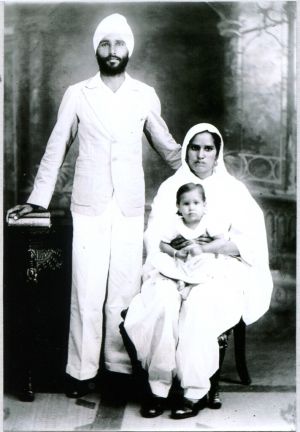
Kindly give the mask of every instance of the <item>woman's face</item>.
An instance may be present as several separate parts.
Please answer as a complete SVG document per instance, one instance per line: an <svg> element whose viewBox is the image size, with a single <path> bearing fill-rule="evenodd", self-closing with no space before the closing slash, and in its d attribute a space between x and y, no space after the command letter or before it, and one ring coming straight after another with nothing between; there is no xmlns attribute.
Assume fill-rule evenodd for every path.
<svg viewBox="0 0 300 432"><path fill-rule="evenodd" d="M213 139L212 135L208 132L196 134L190 143L187 148L187 162L190 168L198 178L204 179L208 177L212 174L215 164L217 157L217 151Z"/></svg>

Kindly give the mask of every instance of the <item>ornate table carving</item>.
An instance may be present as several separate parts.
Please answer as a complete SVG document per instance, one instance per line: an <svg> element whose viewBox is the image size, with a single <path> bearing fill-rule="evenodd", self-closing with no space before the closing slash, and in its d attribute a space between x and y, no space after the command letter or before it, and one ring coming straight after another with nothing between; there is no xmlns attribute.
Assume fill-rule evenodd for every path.
<svg viewBox="0 0 300 432"><path fill-rule="evenodd" d="M27 276L27 281L37 283L38 281L38 273L44 269L56 270L62 266L62 255L60 249L47 249L31 248L31 247L27 250L29 257L29 263L26 274Z"/></svg>
<svg viewBox="0 0 300 432"><path fill-rule="evenodd" d="M42 364L49 351L53 358L58 355L56 362L63 365L69 316L69 265L71 250L71 228L70 219L65 226L59 218L52 224L45 225L45 217L39 220L38 216L34 221L34 227L22 219L19 224L7 224L5 236L5 247L9 256L10 264L6 264L5 287L5 297L9 298L5 302L6 322L6 340L10 341L6 345L14 344L14 351L18 354L8 353L11 357L11 361L15 363L16 377L13 376L15 390L20 400L25 401L33 401L36 384L41 379L35 380L36 369L42 370L42 374L51 376L61 374L56 369L55 373ZM57 338L58 332L63 334ZM57 369L57 364L52 365ZM61 382L60 377L56 381ZM44 350L46 354L40 353Z"/></svg>

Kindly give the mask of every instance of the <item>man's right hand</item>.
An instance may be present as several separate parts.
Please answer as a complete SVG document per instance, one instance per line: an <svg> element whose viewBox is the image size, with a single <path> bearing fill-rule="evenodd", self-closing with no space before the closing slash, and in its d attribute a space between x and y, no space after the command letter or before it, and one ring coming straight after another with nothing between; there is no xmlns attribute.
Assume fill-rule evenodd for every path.
<svg viewBox="0 0 300 432"><path fill-rule="evenodd" d="M33 211L34 207L33 205L29 204L20 204L22 205L17 205L7 211L6 221L8 221L8 218L11 217L16 220L17 220L21 217Z"/></svg>

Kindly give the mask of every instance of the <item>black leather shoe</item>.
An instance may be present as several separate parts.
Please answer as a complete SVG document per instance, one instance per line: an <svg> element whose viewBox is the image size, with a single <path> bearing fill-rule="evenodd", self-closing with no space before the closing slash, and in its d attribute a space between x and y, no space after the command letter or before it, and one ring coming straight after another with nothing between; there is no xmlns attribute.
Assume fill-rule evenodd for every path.
<svg viewBox="0 0 300 432"><path fill-rule="evenodd" d="M185 398L182 399L178 405L172 409L170 418L174 419L184 419L195 416L199 413L200 410L207 406L207 398L205 397L196 402L193 402Z"/></svg>
<svg viewBox="0 0 300 432"><path fill-rule="evenodd" d="M160 415L164 412L166 403L166 400L167 399L153 395L148 397L142 405L141 408L140 412L143 417L148 418L152 418L156 417Z"/></svg>
<svg viewBox="0 0 300 432"><path fill-rule="evenodd" d="M208 407L211 409L220 409L222 406L222 404L219 392L217 391L216 391L212 393L209 393L208 403Z"/></svg>
<svg viewBox="0 0 300 432"><path fill-rule="evenodd" d="M95 384L91 379L85 380L78 380L70 376L69 375L67 382L66 391L65 393L67 397L76 399L84 396L91 392L95 389Z"/></svg>

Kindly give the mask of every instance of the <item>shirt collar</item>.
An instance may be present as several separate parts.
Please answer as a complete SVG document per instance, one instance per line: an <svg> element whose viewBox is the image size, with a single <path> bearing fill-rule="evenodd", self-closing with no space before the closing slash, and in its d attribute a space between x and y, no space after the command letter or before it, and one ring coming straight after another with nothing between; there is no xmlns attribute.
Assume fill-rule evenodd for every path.
<svg viewBox="0 0 300 432"><path fill-rule="evenodd" d="M87 80L87 82L85 86L90 89L97 88L103 88L108 89L108 88L101 79L100 72L97 72L94 76ZM126 71L125 74L125 79L121 86L118 90L119 91L124 88L134 88L134 81Z"/></svg>

